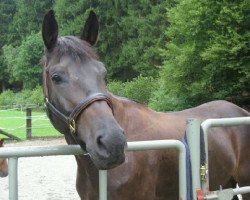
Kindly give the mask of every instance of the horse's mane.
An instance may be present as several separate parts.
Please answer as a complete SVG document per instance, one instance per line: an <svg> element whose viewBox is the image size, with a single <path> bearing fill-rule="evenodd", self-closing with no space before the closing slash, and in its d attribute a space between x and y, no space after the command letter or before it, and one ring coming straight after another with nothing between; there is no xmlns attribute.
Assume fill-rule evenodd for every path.
<svg viewBox="0 0 250 200"><path fill-rule="evenodd" d="M119 100L120 100L124 103L128 105L132 105L140 109L142 109L151 110L151 109L147 107L144 103L141 102L136 100L130 99L126 97L119 96L112 94L113 96Z"/></svg>

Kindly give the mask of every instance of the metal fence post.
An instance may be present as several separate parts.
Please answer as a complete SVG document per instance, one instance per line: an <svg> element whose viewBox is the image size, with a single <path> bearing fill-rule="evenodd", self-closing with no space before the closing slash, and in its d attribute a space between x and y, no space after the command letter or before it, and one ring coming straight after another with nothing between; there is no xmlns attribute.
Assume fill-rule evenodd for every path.
<svg viewBox="0 0 250 200"><path fill-rule="evenodd" d="M186 130L187 138L187 142L189 146L190 154L191 170L192 186L191 190L193 199L197 199L197 193L196 193L198 188L201 188L200 175L200 124L201 124L200 120L194 119L188 119L186 123Z"/></svg>
<svg viewBox="0 0 250 200"><path fill-rule="evenodd" d="M10 157L8 160L9 179L9 199L12 200L18 200L18 165L17 167L18 163L18 158L16 157Z"/></svg>
<svg viewBox="0 0 250 200"><path fill-rule="evenodd" d="M107 171L105 170L99 170L99 200L107 200Z"/></svg>

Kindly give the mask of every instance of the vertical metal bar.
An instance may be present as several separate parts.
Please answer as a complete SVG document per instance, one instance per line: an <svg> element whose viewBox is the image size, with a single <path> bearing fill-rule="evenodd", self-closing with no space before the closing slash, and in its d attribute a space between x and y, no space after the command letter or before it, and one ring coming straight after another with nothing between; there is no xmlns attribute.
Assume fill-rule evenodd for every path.
<svg viewBox="0 0 250 200"><path fill-rule="evenodd" d="M99 170L99 200L107 200L107 170Z"/></svg>
<svg viewBox="0 0 250 200"><path fill-rule="evenodd" d="M207 194L207 191L209 191L209 166L208 168L209 164L209 160L208 157L209 159L208 148L208 135L207 137L208 130L211 125L211 123L210 119L206 120L201 124L202 129L203 129L205 144L206 159L207 171L207 178L206 180L202 180L201 183L202 190L204 194Z"/></svg>
<svg viewBox="0 0 250 200"><path fill-rule="evenodd" d="M9 199L12 200L18 200L18 176L17 178L18 170L17 172L18 166L17 167L18 163L18 158L16 157L13 157L9 158L8 162L9 178Z"/></svg>
<svg viewBox="0 0 250 200"><path fill-rule="evenodd" d="M177 147L179 151L179 199L187 200L187 187L186 164L186 150L184 144L180 142L178 146Z"/></svg>
<svg viewBox="0 0 250 200"><path fill-rule="evenodd" d="M200 171L200 124L201 124L200 120L194 119L188 119L186 125L187 142L189 146L190 154L191 170L192 186L191 190L193 195L193 199L197 199L197 194L196 192L198 188L201 188Z"/></svg>

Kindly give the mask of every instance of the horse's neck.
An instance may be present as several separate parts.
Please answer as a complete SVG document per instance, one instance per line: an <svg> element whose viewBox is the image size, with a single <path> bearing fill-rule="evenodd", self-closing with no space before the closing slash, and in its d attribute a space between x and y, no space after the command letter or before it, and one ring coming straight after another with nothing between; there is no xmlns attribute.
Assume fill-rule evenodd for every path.
<svg viewBox="0 0 250 200"><path fill-rule="evenodd" d="M143 106L139 104L128 99L122 97L112 96L112 101L113 105L114 113L115 118L119 124L123 127L127 127L128 120L129 122L131 118L134 114L134 117L138 117L139 114L140 116L140 112L139 112Z"/></svg>
<svg viewBox="0 0 250 200"><path fill-rule="evenodd" d="M112 96L112 101L114 109L114 115L116 119L119 124L124 130L128 142L129 141L151 140L168 139L177 139L181 137L180 135L183 131L182 129L174 128L173 123L176 123L177 120L179 124L184 126L185 124L183 120L178 117L180 116L176 113L167 113L157 112L150 109L139 103L126 99L120 97Z"/></svg>
<svg viewBox="0 0 250 200"><path fill-rule="evenodd" d="M114 109L114 114L115 118L119 124L124 130L127 134L132 134L130 133L136 131L140 128L147 127L151 124L158 118L162 115L162 113L158 113L148 108L143 105L138 103L121 97L113 96L112 97L112 101Z"/></svg>

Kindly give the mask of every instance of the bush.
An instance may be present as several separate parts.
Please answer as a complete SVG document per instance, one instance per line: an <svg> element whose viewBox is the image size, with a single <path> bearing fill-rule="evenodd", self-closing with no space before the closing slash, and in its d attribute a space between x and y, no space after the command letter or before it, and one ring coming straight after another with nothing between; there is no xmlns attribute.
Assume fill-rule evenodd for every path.
<svg viewBox="0 0 250 200"><path fill-rule="evenodd" d="M39 61L43 53L43 44L41 36L41 32L36 34L32 34L28 36L23 40L21 45L16 47L12 46L13 45L6 46L6 45L3 47L4 57L7 67L7 71L10 76L10 78L9 82L13 83L14 82L22 82L25 89L31 89L35 87L36 85L40 83L40 79L42 71L42 69L39 65Z"/></svg>
<svg viewBox="0 0 250 200"><path fill-rule="evenodd" d="M123 83L119 81L115 81L108 84L108 89L113 93L116 95L126 97L133 100L146 104L148 105L151 94L156 88L155 82L153 78L151 77L147 77L137 76L139 77L135 78L131 81L130 81Z"/></svg>
<svg viewBox="0 0 250 200"><path fill-rule="evenodd" d="M8 90L4 91L0 96L0 106L5 106L15 104L15 100L14 96L15 96L13 92L14 91Z"/></svg>
<svg viewBox="0 0 250 200"><path fill-rule="evenodd" d="M160 85L158 89L152 93L151 97L149 101L149 107L157 111L176 111L184 109L186 106L187 108L187 104L184 98L177 96L169 91L161 85Z"/></svg>
<svg viewBox="0 0 250 200"><path fill-rule="evenodd" d="M14 93L13 91L9 90L4 91L0 96L0 106L10 106L17 105L23 108L29 106L35 107L41 109L43 106L43 95L42 88L41 86L37 86L35 89L31 90L26 89L21 91L22 92Z"/></svg>
<svg viewBox="0 0 250 200"><path fill-rule="evenodd" d="M43 90L41 86L37 86L32 92L31 99L33 103L40 106L40 107L44 105L44 101Z"/></svg>

